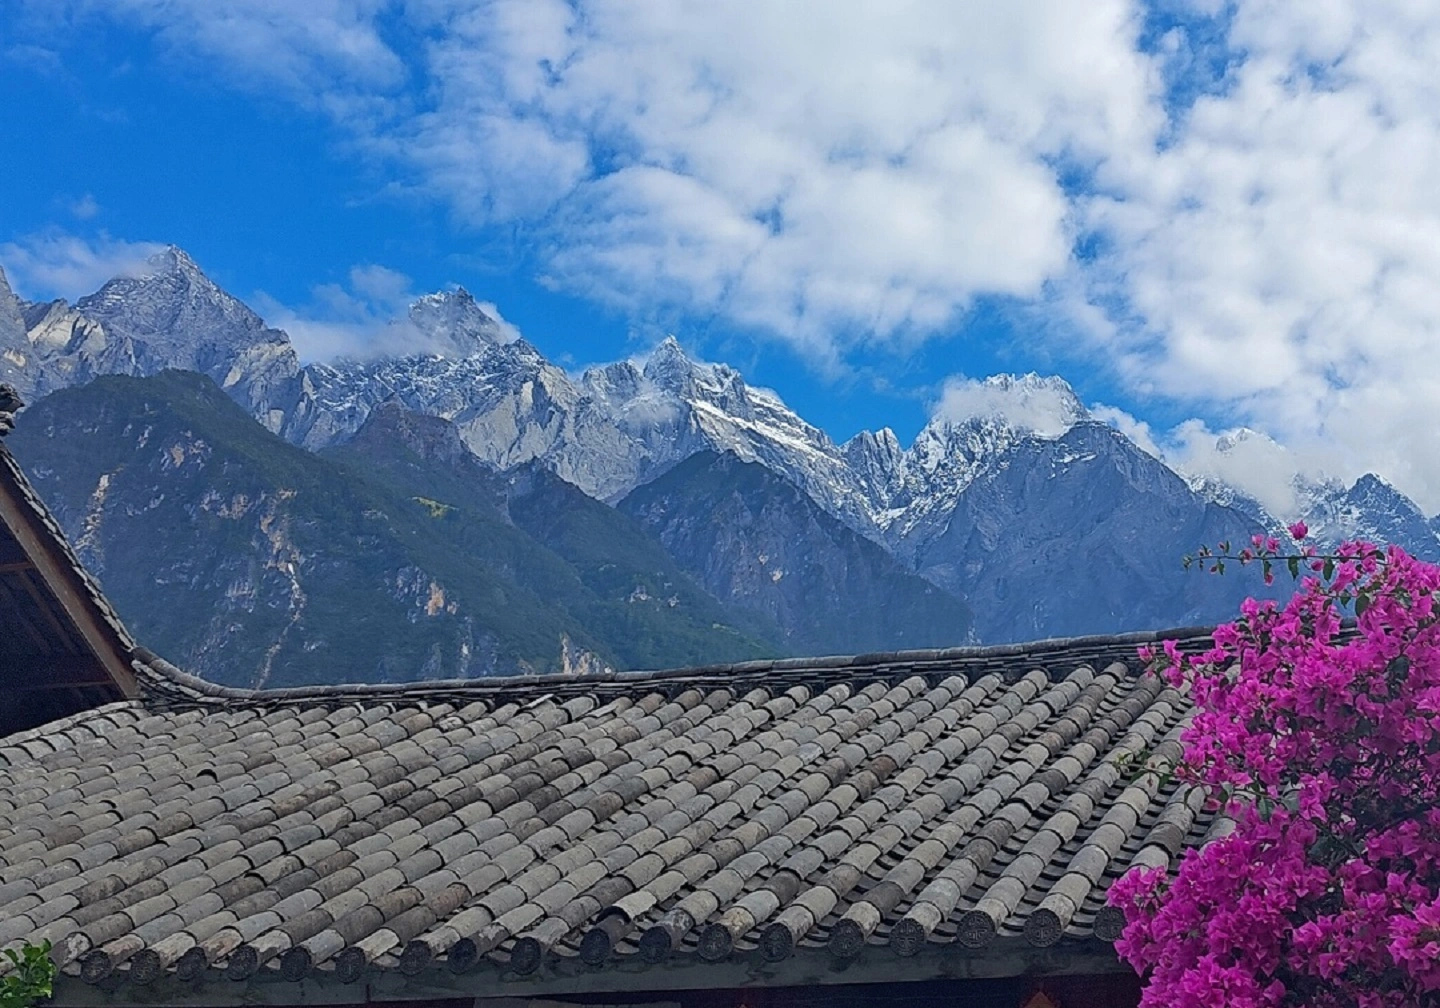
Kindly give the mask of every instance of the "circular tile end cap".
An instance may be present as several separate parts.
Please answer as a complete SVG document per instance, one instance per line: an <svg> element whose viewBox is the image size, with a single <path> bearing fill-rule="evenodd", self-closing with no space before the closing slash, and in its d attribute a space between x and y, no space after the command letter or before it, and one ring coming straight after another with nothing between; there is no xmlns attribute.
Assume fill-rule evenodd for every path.
<svg viewBox="0 0 1440 1008"><path fill-rule="evenodd" d="M364 952L359 948L352 946L344 949L335 957L335 973L338 980L343 983L356 983L362 976L368 963Z"/></svg>
<svg viewBox="0 0 1440 1008"><path fill-rule="evenodd" d="M233 981L245 980L258 971L260 964L258 952L252 945L244 944L237 947L230 955L226 964L225 973L226 979Z"/></svg>
<svg viewBox="0 0 1440 1008"><path fill-rule="evenodd" d="M310 952L302 947L292 947L281 956L279 965L281 976L286 980L292 982L298 982L304 979L309 973L313 965L313 958Z"/></svg>
<svg viewBox="0 0 1440 1008"><path fill-rule="evenodd" d="M80 959L80 973L82 981L91 984L98 984L110 976L115 966L110 955L102 950L97 949L89 952Z"/></svg>
<svg viewBox="0 0 1440 1008"><path fill-rule="evenodd" d="M532 937L527 936L517 940L511 950L509 960L509 968L515 972L528 975L539 969L544 956L544 950L539 941Z"/></svg>
<svg viewBox="0 0 1440 1008"><path fill-rule="evenodd" d="M782 961L791 955L794 949L794 937L788 928L779 923L772 923L762 932L759 945L763 956L768 962L777 962Z"/></svg>
<svg viewBox="0 0 1440 1008"><path fill-rule="evenodd" d="M653 926L643 933L638 943L639 953L644 960L649 963L659 963L669 955L672 945L671 937L665 928L658 926Z"/></svg>
<svg viewBox="0 0 1440 1008"><path fill-rule="evenodd" d="M181 955L175 965L175 973L180 980L189 982L197 980L205 973L209 966L209 958L199 946L191 948Z"/></svg>
<svg viewBox="0 0 1440 1008"><path fill-rule="evenodd" d="M461 938L449 950L446 959L447 965L451 972L458 974L468 971L479 960L479 951L476 942L470 938Z"/></svg>
<svg viewBox="0 0 1440 1008"><path fill-rule="evenodd" d="M1103 941L1112 942L1117 941L1123 934L1126 924L1126 919L1122 908L1107 905L1099 909L1096 915L1093 927L1095 935Z"/></svg>
<svg viewBox="0 0 1440 1008"><path fill-rule="evenodd" d="M899 920L891 931L889 938L890 947L900 956L909 957L916 955L925 946L928 936L923 926L919 921L909 917Z"/></svg>
<svg viewBox="0 0 1440 1008"><path fill-rule="evenodd" d="M158 953L150 949L142 949L133 956L130 961L129 978L134 983L143 985L154 982L163 973L164 965Z"/></svg>
<svg viewBox="0 0 1440 1008"><path fill-rule="evenodd" d="M399 963L399 969L404 975L411 976L417 975L429 965L433 958L433 953L429 945L422 941L412 940L405 947L400 956Z"/></svg>
<svg viewBox="0 0 1440 1008"><path fill-rule="evenodd" d="M706 925L699 934L698 955L708 961L719 961L728 957L733 947L733 937L728 929L717 923Z"/></svg>
<svg viewBox="0 0 1440 1008"><path fill-rule="evenodd" d="M849 919L842 919L832 928L827 948L833 957L842 960L851 960L859 956L865 945L866 936L857 922Z"/></svg>
<svg viewBox="0 0 1440 1008"><path fill-rule="evenodd" d="M977 949L984 948L993 940L997 931L996 925L989 915L980 910L971 910L964 914L959 922L957 939L966 948Z"/></svg>
<svg viewBox="0 0 1440 1008"><path fill-rule="evenodd" d="M613 951L613 943L609 934L603 929L596 927L587 932L580 943L579 952L580 959L588 965L595 966L601 965L609 959Z"/></svg>
<svg viewBox="0 0 1440 1008"><path fill-rule="evenodd" d="M1054 911L1047 908L1040 908L1029 915L1024 930L1027 941L1032 945L1038 947L1047 947L1053 945L1062 937L1064 929L1059 917Z"/></svg>

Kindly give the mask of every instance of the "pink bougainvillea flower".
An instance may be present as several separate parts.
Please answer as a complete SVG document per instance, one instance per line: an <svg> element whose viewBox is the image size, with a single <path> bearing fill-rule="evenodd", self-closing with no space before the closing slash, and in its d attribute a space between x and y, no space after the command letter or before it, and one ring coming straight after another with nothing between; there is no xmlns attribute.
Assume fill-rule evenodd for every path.
<svg viewBox="0 0 1440 1008"><path fill-rule="evenodd" d="M1316 558L1308 547L1283 560L1289 568L1312 567L1289 602L1246 600L1237 619L1216 629L1211 650L1191 655L1170 647L1149 654L1167 681L1188 688L1196 706L1177 777L1204 789L1206 813L1225 813L1234 829L1181 858L1175 870L1136 871L1117 879L1109 894L1128 921L1117 951L1147 978L1141 1007L1440 1008L1440 567L1416 560L1397 548L1350 541L1337 547L1332 558ZM1309 533L1299 522L1289 530L1297 540Z"/></svg>
<svg viewBox="0 0 1440 1008"><path fill-rule="evenodd" d="M1291 537L1298 542L1304 539L1308 535L1309 529L1305 522L1302 520L1294 523L1288 526L1288 531Z"/></svg>

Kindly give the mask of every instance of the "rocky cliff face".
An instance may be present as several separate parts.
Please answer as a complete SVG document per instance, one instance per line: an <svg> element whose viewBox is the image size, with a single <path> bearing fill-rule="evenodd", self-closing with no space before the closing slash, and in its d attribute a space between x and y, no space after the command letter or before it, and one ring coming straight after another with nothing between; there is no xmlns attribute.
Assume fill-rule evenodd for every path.
<svg viewBox="0 0 1440 1008"><path fill-rule="evenodd" d="M1270 507L1213 475L1191 475L1186 478L1193 491L1206 499L1245 513L1283 541L1288 538L1287 525L1300 518L1309 528L1308 542L1324 547L1355 539L1381 544L1395 544L1418 558L1440 560L1440 516L1429 520L1414 502L1380 477L1368 473L1349 485L1332 477L1295 476L1285 489L1288 500ZM1243 429L1219 438L1216 451L1223 456L1258 440L1269 453L1283 456L1285 450L1259 432Z"/></svg>
<svg viewBox="0 0 1440 1008"><path fill-rule="evenodd" d="M819 507L808 495L760 464L744 462L733 454L696 453L659 479L630 493L618 506L647 525L678 561L718 597L771 619L783 629L790 649L804 653L850 653L952 644L970 640L971 614L956 598L908 571L878 545L862 537Z"/></svg>
<svg viewBox="0 0 1440 1008"><path fill-rule="evenodd" d="M443 417L455 424L468 447L482 459L504 469L539 459L561 476L600 498L623 488L642 461L634 458L634 442L597 410L578 385L523 340L485 346L472 355L458 358L432 355L310 365L303 374L301 397L287 414L280 430L289 440L315 450L341 443L359 429L376 405L392 399L417 412Z"/></svg>
<svg viewBox="0 0 1440 1008"><path fill-rule="evenodd" d="M0 381L15 386L27 400L34 395L33 385L29 382L26 368L29 361L29 343L19 301L13 292L4 273L0 269Z"/></svg>
<svg viewBox="0 0 1440 1008"><path fill-rule="evenodd" d="M626 361L587 371L577 382L524 341L485 345L465 357L433 355L314 365L305 370L303 396L285 420L281 431L292 441L314 449L338 443L354 432L377 403L393 397L412 410L452 419L472 452L503 469L536 460L596 499L614 500L698 451L728 451L779 471L851 526L865 532L873 528L866 501L839 450L822 431L804 422L770 392L749 387L732 368L691 361L673 338L662 343L641 368Z"/></svg>
<svg viewBox="0 0 1440 1008"><path fill-rule="evenodd" d="M976 472L947 515L943 529L915 553L924 576L963 595L976 614L978 635L989 642L1215 622L1235 613L1238 601L1258 588L1250 578L1215 578L1182 568L1180 557L1200 544L1225 540L1244 544L1260 527L1240 514L1197 498L1180 478L1108 426L1086 420L1056 438L1028 437L1015 441Z"/></svg>
<svg viewBox="0 0 1440 1008"><path fill-rule="evenodd" d="M1430 561L1440 561L1440 540L1433 525L1410 499L1380 477L1368 473L1348 488L1339 483L1320 487L1307 498L1304 515L1316 542L1331 544L1350 539L1359 539L1381 544L1397 544L1415 556Z"/></svg>

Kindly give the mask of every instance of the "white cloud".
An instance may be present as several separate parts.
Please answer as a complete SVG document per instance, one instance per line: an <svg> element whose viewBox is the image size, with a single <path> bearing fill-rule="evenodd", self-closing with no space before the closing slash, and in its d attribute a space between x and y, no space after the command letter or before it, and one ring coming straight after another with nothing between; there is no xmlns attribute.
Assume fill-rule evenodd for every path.
<svg viewBox="0 0 1440 1008"><path fill-rule="evenodd" d="M1246 53L1223 94L1200 98L1178 128L1174 144L1153 156L1111 167L1120 198L1094 198L1079 207L1085 224L1107 235L1109 252L1095 267L1078 271L1091 296L1103 287L1122 295L1100 344L1135 390L1223 410L1296 445L1323 441L1337 470L1382 472L1433 511L1440 508L1440 455L1433 451L1435 404L1440 398L1440 154L1440 9L1429 3L1336 1L1319 4L1256 3L1238 4L1229 44Z"/></svg>
<svg viewBox="0 0 1440 1008"><path fill-rule="evenodd" d="M93 292L113 277L140 271L149 256L163 249L162 244L115 239L103 232L94 237L84 237L53 229L22 237L0 245L0 261L18 294L33 300L56 298L75 299Z"/></svg>
<svg viewBox="0 0 1440 1008"><path fill-rule="evenodd" d="M70 203L69 212L76 218L83 221L92 219L101 212L101 207L92 194L87 193Z"/></svg>
<svg viewBox="0 0 1440 1008"><path fill-rule="evenodd" d="M973 418L986 418L999 420L1016 429L1035 433L1043 437L1058 437L1088 414L1068 384L1059 378L1027 375L1017 377L1005 375L988 378L982 381L954 376L946 382L933 412L934 417L956 423Z"/></svg>
<svg viewBox="0 0 1440 1008"><path fill-rule="evenodd" d="M1182 472L1214 478L1255 498L1274 516L1287 520L1298 517L1295 477L1309 468L1296 453L1265 435L1247 428L1234 429L1218 434L1198 420L1188 420L1169 432L1167 439L1169 462ZM1310 469L1305 475L1319 476L1320 472Z"/></svg>
<svg viewBox="0 0 1440 1008"><path fill-rule="evenodd" d="M1089 407L1089 411L1092 417L1113 427L1130 439L1136 446L1157 459L1166 460L1166 453L1157 443L1154 432L1148 422L1139 419L1123 409L1103 404L1096 404Z"/></svg>
<svg viewBox="0 0 1440 1008"><path fill-rule="evenodd" d="M302 361L326 360L342 357L364 358L392 353L414 352L415 331L396 323L416 297L410 277L380 265L369 264L352 267L345 282L313 286L308 303L289 306L260 290L251 300L268 323L288 333Z"/></svg>
<svg viewBox="0 0 1440 1008"><path fill-rule="evenodd" d="M152 30L173 59L228 75L232 82L251 87L260 84L283 86L295 99L329 108L355 110L354 98L392 90L404 82L408 73L402 60L383 39L376 21L392 5L390 0L113 0L73 0L61 5L48 0L32 0L31 9L67 9L71 16L124 18Z"/></svg>
<svg viewBox="0 0 1440 1008"><path fill-rule="evenodd" d="M913 2L900 9L865 2L812 4L525 0L502 0L446 19L447 32L431 53L440 99L416 129L420 162L472 212L504 213L512 201L543 209L545 228L555 237L548 275L564 287L629 306L673 303L779 333L820 350L855 339L932 330L954 319L978 292L1033 296L1066 265L1072 238L1068 206L1050 159L1069 156L1091 163L1143 142L1158 119L1148 101L1149 63L1134 51L1135 18L1122 0L1085 5L1033 2L992 5ZM490 125L498 119L524 128L521 138L496 137ZM444 140L438 161L422 143L439 134ZM452 182L457 157L466 166L462 182ZM485 131L467 143L467 129Z"/></svg>
<svg viewBox="0 0 1440 1008"><path fill-rule="evenodd" d="M364 148L401 166L472 224L517 219L543 249L546 277L569 290L624 305L672 305L780 333L823 355L853 341L929 332L952 321L980 293L1034 297L1066 266L1073 238L1072 211L1057 177L1060 160L1092 165L1143 149L1162 119L1152 100L1156 82L1149 59L1134 50L1139 21L1128 0L1016 0L1002 5L913 0L897 6L854 0L775 4L766 0L492 0L482 4L421 0L401 8L376 0L116 0L80 8L150 26L173 53L252 85L264 81L336 116Z"/></svg>
<svg viewBox="0 0 1440 1008"><path fill-rule="evenodd" d="M1433 511L1440 510L1440 454L1433 450L1435 402L1440 401L1440 28L1440 6L1421 0L1165 2L1177 23L1148 55L1137 40L1150 7L1138 0L901 1L639 0L313 0L90 0L63 6L150 27L177 58L250 87L271 86L332 117L362 149L400 170L404 184L447 201L463 224L508 223L535 254L551 284L643 313L666 307L771 331L831 365L861 341L907 348L915 338L952 326L978 294L1005 295L1064 317L1127 390L1132 411L1160 398L1265 429L1287 444L1324 444L1338 471L1378 470ZM1197 99L1167 103L1166 83ZM1184 22L1210 17L1205 36Z"/></svg>
<svg viewBox="0 0 1440 1008"><path fill-rule="evenodd" d="M400 272L374 263L353 266L344 282L312 286L307 302L289 306L264 291L256 292L250 300L269 324L285 331L290 336L298 354L304 362L342 358L359 359L454 351L435 334L426 332L411 322L407 311L419 296L410 277ZM519 338L519 330L504 319L493 302L474 302L500 329L502 342Z"/></svg>

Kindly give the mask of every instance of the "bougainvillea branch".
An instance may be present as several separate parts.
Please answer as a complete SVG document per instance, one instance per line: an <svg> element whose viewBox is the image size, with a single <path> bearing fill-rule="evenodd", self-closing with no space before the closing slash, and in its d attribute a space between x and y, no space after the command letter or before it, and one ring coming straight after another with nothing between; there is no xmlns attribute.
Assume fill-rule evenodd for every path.
<svg viewBox="0 0 1440 1008"><path fill-rule="evenodd" d="M1440 1005L1440 585L1440 570L1397 549L1350 541L1325 554L1308 547L1285 555L1277 538L1259 537L1245 550L1202 550L1194 559L1207 569L1222 570L1225 562L1260 565L1268 583L1277 567L1296 575L1300 589L1287 604L1247 599L1237 620L1216 629L1211 650L1188 656L1173 645L1146 656L1174 683L1189 688L1197 706L1179 775L1219 796L1236 826L1228 835L1184 856L1176 872L1135 870L1115 883L1110 898L1128 917L1118 949L1148 980L1142 1006L1388 1008ZM1309 531L1299 524L1289 530L1301 542Z"/></svg>

